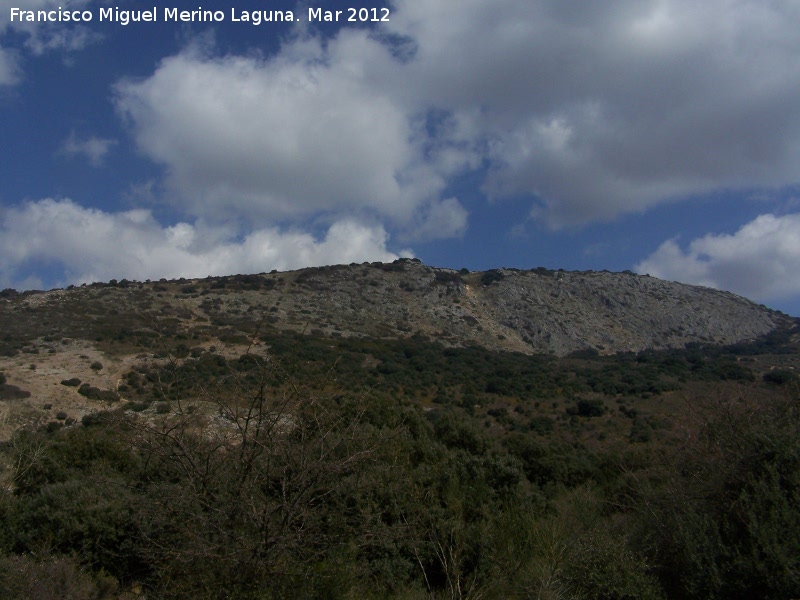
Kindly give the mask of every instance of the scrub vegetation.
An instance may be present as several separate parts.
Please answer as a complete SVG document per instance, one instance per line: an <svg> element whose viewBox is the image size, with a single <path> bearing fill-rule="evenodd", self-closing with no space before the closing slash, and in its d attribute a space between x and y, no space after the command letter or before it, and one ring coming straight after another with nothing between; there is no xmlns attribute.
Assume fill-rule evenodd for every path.
<svg viewBox="0 0 800 600"><path fill-rule="evenodd" d="M782 599L800 597L800 323L781 315L771 332L746 342L724 345L696 341L634 353L583 347L566 354L520 352L440 335L443 329L357 321L361 308L332 325L306 300L307 288L332 285L325 271L143 284L124 281L38 295L4 292L0 411L0 598L142 598L653 599ZM451 309L462 277L494 293L519 275L506 271L430 274L434 290ZM384 290L382 274L405 273L419 265L400 262L391 265L355 267L370 289ZM412 278L395 293L413 295L419 282ZM557 280L559 273L533 271L526 276Z"/></svg>
<svg viewBox="0 0 800 600"><path fill-rule="evenodd" d="M60 597L257 598L788 598L800 590L800 487L798 385L793 368L758 371L766 355L793 361L798 347L790 330L748 344L602 356L590 352L562 358L442 346L417 336L403 340L339 339L268 330L257 334L238 357L163 336L157 356L126 372L118 396L80 422L19 430L1 448L3 488L0 504L0 596Z"/></svg>

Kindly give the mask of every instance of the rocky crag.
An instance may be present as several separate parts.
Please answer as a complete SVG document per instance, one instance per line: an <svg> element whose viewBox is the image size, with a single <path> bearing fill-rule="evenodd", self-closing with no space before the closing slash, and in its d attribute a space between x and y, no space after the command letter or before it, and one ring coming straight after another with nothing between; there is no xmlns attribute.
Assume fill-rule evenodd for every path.
<svg viewBox="0 0 800 600"><path fill-rule="evenodd" d="M421 334L449 346L476 344L488 349L563 355L586 349L603 353L682 347L691 342L726 344L757 338L788 322L790 317L730 293L626 273L503 269L471 273L427 266L414 259L401 259L390 264L368 263L305 269L291 272L151 282L114 281L46 292L2 292L0 311L5 355L17 353L36 340L70 338L89 340L124 339L144 332L213 337L233 334L252 335L262 328L299 331L314 335L394 338Z"/></svg>

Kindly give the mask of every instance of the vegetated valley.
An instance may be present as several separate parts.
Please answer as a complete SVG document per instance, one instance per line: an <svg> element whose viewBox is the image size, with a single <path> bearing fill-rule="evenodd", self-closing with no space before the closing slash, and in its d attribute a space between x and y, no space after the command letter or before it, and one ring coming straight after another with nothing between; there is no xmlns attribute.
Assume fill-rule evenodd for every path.
<svg viewBox="0 0 800 600"><path fill-rule="evenodd" d="M437 269L405 260L265 274L158 282L115 281L47 292L0 292L0 598L299 598L783 599L800 597L800 321L729 294L625 273L501 269L480 273Z"/></svg>

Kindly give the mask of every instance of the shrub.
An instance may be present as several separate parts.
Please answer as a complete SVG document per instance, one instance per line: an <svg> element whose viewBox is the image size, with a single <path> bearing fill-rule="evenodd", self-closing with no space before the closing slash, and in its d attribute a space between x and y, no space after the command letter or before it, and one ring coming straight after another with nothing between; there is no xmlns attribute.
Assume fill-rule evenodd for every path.
<svg viewBox="0 0 800 600"><path fill-rule="evenodd" d="M140 412L145 410L150 407L151 403L146 401L142 401L140 402L131 402L126 406L126 410L130 410L136 412Z"/></svg>
<svg viewBox="0 0 800 600"><path fill-rule="evenodd" d="M765 382L776 385L784 385L798 380L798 375L793 371L786 369L778 369L765 373L762 378Z"/></svg>
<svg viewBox="0 0 800 600"><path fill-rule="evenodd" d="M577 540L572 540L564 569L565 579L575 598L658 600L662 600L665 596L663 592L645 560L631 551L624 538L601 527L597 527L579 536Z"/></svg>
<svg viewBox="0 0 800 600"><path fill-rule="evenodd" d="M0 400L18 400L28 398L31 396L31 392L21 389L15 385L5 384L0 386Z"/></svg>
<svg viewBox="0 0 800 600"><path fill-rule="evenodd" d="M437 271L435 274L435 281L439 283L448 284L452 283L455 284L459 284L463 283L459 273L444 271Z"/></svg>
<svg viewBox="0 0 800 600"><path fill-rule="evenodd" d="M601 416L606 413L606 408L602 400L578 400L576 406L567 408L566 412L571 415L575 415L589 418Z"/></svg>
<svg viewBox="0 0 800 600"><path fill-rule="evenodd" d="M505 278L504 274L500 271L495 269L486 272L482 274L481 279L482 285L487 286L491 285L492 283L501 281Z"/></svg>
<svg viewBox="0 0 800 600"><path fill-rule="evenodd" d="M791 532L800 530L800 513L796 510L800 485L800 439L797 435L800 418L793 398L771 402L762 398L754 402L743 398L737 403L724 399L704 403L694 426L700 434L688 440L688 446L662 475L664 486L646 491L644 501L650 509L643 515L645 536L661 565L659 574L671 598L794 598L800 594L800 538Z"/></svg>
<svg viewBox="0 0 800 600"><path fill-rule="evenodd" d="M82 382L79 378L75 377L70 379L62 380L60 384L71 387L76 387L80 386Z"/></svg>
<svg viewBox="0 0 800 600"><path fill-rule="evenodd" d="M89 427L100 424L104 422L108 419L108 414L104 411L99 412L86 414L82 417L81 422L84 427Z"/></svg>
<svg viewBox="0 0 800 600"><path fill-rule="evenodd" d="M85 397L91 400L114 402L120 399L119 395L115 392L110 390L102 390L87 383L84 383L79 387L78 392Z"/></svg>
<svg viewBox="0 0 800 600"><path fill-rule="evenodd" d="M554 423L552 418L543 415L541 416L535 416L530 420L529 425L530 430L535 432L540 435L545 435L551 433L554 429Z"/></svg>
<svg viewBox="0 0 800 600"><path fill-rule="evenodd" d="M648 422L644 419L634 416L629 436L629 440L632 442L645 443L651 441L652 437L652 428Z"/></svg>
<svg viewBox="0 0 800 600"><path fill-rule="evenodd" d="M101 575L94 577L87 572L77 559L69 557L42 557L38 552L34 555L0 557L0 597L9 598L35 598L43 600L53 600L65 598L111 598L117 591L117 583L113 578Z"/></svg>

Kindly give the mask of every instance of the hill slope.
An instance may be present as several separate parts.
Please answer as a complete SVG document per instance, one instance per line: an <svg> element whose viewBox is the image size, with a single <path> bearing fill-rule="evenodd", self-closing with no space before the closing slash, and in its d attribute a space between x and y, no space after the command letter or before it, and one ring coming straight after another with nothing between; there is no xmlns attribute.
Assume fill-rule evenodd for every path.
<svg viewBox="0 0 800 600"><path fill-rule="evenodd" d="M727 344L754 338L772 331L788 317L730 293L625 273L503 269L471 273L425 266L416 260L402 259L390 264L369 263L306 269L294 272L147 283L115 282L47 292L17 294L6 290L0 303L0 319L5 335L3 353L12 354L31 341L47 336L120 341L143 332L203 335L253 334L259 325L333 336L394 338L420 334L454 346L477 344L488 349L564 355L577 350L595 349L603 353L681 347L690 342Z"/></svg>
<svg viewBox="0 0 800 600"><path fill-rule="evenodd" d="M341 266L292 272L151 283L113 282L43 293L0 292L0 597L218 597L222 588L238 598L287 597L513 597L704 598L800 598L800 541L782 533L800 528L795 482L800 481L797 397L800 383L800 321L721 292L624 274L501 270L463 274L402 259L394 263ZM680 349L654 350L689 342L709 342ZM599 352L652 348L639 354ZM736 574L709 578L708 572Z"/></svg>

